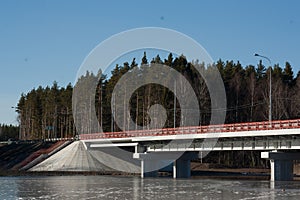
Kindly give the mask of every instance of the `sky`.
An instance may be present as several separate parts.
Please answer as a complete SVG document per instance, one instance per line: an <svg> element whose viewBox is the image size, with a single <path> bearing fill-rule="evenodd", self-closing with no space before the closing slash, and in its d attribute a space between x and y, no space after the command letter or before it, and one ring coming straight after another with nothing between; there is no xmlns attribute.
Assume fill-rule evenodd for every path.
<svg viewBox="0 0 300 200"><path fill-rule="evenodd" d="M74 83L77 71L85 58L99 43L113 35L133 28L152 27L159 27L171 29L181 32L194 39L206 49L215 62L219 59L238 61L243 65L257 65L259 58L254 57L254 53L258 53L271 59L272 65L279 64L283 67L286 61L290 62L296 74L300 69L300 0L274 0L270 1L262 0L241 1L237 0L218 0L162 1L156 0L150 1L134 0L130 1L56 0L0 0L0 123L17 124L17 115L12 107L16 106L21 94L26 93L39 86L51 86L53 82L57 81L59 85L64 87L69 83Z"/></svg>

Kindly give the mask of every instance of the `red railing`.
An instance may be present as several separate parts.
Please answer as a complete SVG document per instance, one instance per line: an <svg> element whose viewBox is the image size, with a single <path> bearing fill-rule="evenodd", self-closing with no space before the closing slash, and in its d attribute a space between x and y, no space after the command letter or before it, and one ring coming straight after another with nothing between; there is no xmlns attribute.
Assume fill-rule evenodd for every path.
<svg viewBox="0 0 300 200"><path fill-rule="evenodd" d="M300 128L300 119L295 119L293 120L281 120L269 122L270 121L256 122L241 123L216 125L200 126L183 127L175 128L154 129L148 130L137 130L118 132L93 133L91 134L80 134L80 140L102 139L107 138L121 138L134 137L157 136L177 135L188 134L198 134L222 132L228 132L251 131L269 130L284 129L289 129Z"/></svg>

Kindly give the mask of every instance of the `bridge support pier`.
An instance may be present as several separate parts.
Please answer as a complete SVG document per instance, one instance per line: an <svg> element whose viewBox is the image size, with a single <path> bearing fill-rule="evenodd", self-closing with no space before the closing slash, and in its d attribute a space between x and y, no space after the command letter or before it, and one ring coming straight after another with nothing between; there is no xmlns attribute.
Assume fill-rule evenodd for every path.
<svg viewBox="0 0 300 200"><path fill-rule="evenodd" d="M176 152L170 153L172 152L165 153L161 152L159 153L136 153L132 156L135 158L141 160L141 178L150 177L157 177L159 169L165 168L167 164L166 161L173 161L173 178L189 178L191 175L190 160L197 158L198 158L198 153L194 152L186 152L182 155L180 157L180 153Z"/></svg>
<svg viewBox="0 0 300 200"><path fill-rule="evenodd" d="M191 173L190 160L187 160L179 159L173 162L173 178L189 178L191 175Z"/></svg>
<svg viewBox="0 0 300 200"><path fill-rule="evenodd" d="M148 177L157 177L158 175L158 170L152 170L155 169L159 168L159 166L157 160L148 160L144 159L142 160L141 161L141 178Z"/></svg>
<svg viewBox="0 0 300 200"><path fill-rule="evenodd" d="M275 160L271 159L270 161L271 165L271 181L289 181L293 180L293 160Z"/></svg>
<svg viewBox="0 0 300 200"><path fill-rule="evenodd" d="M289 181L293 180L293 160L299 160L300 158L300 153L289 153L273 151L271 152L262 152L261 154L261 158L269 159L270 160L271 170L271 181Z"/></svg>

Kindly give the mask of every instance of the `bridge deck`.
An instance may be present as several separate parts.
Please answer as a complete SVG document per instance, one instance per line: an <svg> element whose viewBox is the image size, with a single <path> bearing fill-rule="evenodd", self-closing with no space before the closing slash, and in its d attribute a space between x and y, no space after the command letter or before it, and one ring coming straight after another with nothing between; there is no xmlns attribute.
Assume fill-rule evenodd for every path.
<svg viewBox="0 0 300 200"><path fill-rule="evenodd" d="M291 120L281 120L269 122L270 121L256 122L241 123L229 124L211 125L205 126L193 126L189 127L169 128L160 129L142 130L136 130L117 132L94 133L88 134L81 134L80 137L81 140L105 139L122 138L143 137L156 136L166 136L177 135L200 134L219 133L234 132L257 131L271 130L290 129L295 129L300 128L300 119L295 119Z"/></svg>

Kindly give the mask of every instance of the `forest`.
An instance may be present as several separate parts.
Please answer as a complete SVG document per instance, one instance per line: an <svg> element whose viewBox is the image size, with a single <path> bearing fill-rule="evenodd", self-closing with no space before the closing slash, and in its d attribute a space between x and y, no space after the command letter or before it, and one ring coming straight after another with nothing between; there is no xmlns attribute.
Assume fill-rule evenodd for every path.
<svg viewBox="0 0 300 200"><path fill-rule="evenodd" d="M20 125L21 139L37 139L74 137L77 132L84 133L90 133L95 131L90 119L90 112L93 108L97 115L97 119L104 132L123 130L115 122L111 114L118 109L125 109L120 105L114 105L112 99L119 98L112 96L113 88L124 74L135 69L143 76L147 77L147 68L156 63L166 65L182 74L192 87L198 99L200 111L200 120L196 125L206 125L210 123L211 111L211 101L207 86L200 74L195 68L196 65L209 75L211 67L217 67L223 80L227 98L227 108L217 108L222 112L226 112L225 123L232 123L258 121L268 121L269 91L269 70L272 70L272 116L273 120L300 118L300 72L294 72L290 63L286 61L285 66L265 66L261 60L255 65L242 66L239 61L224 61L220 59L212 65L207 65L198 61L188 61L184 55L175 57L170 53L164 60L158 55L149 61L145 51L140 63L137 63L135 58L128 62L115 66L110 75L99 72L88 72L80 78L74 86L70 84L65 87L60 87L56 81L52 86L34 88L26 94L21 95L16 109ZM171 90L158 84L147 84L137 89L130 96L130 118L139 126L143 127L150 123L150 119L148 111L152 104L160 104L166 109L167 119L163 127L176 127L180 125L180 105ZM72 107L72 92L77 87L84 91L73 104L82 111L79 116L73 116ZM128 116L122 116L125 129L130 130L135 128L129 127ZM94 99L89 98L89 91L94 93ZM77 127L75 127L73 117L77 120ZM91 91L90 87L95 87L97 91Z"/></svg>
<svg viewBox="0 0 300 200"><path fill-rule="evenodd" d="M12 125L0 124L0 141L6 141L10 139L15 140L19 137L19 127Z"/></svg>

